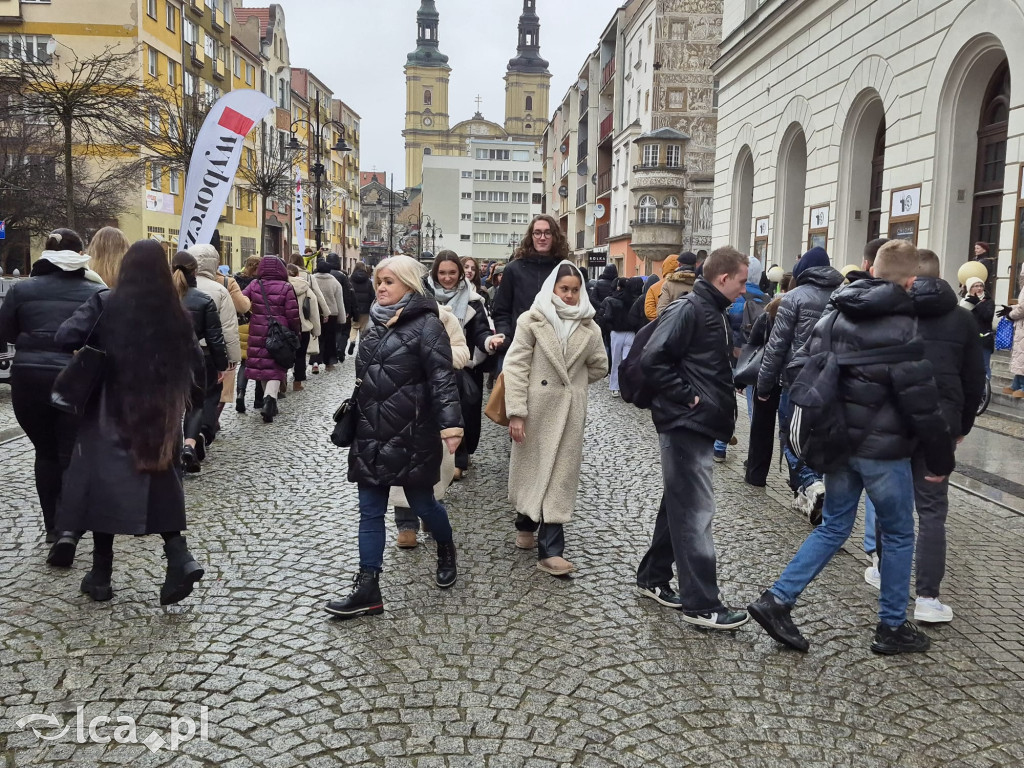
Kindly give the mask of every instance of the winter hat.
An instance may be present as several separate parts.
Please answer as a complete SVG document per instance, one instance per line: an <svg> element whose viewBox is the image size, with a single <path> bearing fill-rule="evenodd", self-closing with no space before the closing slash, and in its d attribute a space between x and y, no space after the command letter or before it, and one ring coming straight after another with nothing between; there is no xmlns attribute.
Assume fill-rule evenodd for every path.
<svg viewBox="0 0 1024 768"><path fill-rule="evenodd" d="M692 252L684 252L679 256L678 261L680 267L688 266L692 269L695 269L697 262L697 256Z"/></svg>
<svg viewBox="0 0 1024 768"><path fill-rule="evenodd" d="M968 278L965 287L968 294L974 284L980 284L984 286L984 281L977 277L973 277Z"/></svg>
<svg viewBox="0 0 1024 768"><path fill-rule="evenodd" d="M749 268L747 282L755 284L759 284L763 272L763 268L761 262L755 257L751 257L749 260Z"/></svg>
<svg viewBox="0 0 1024 768"><path fill-rule="evenodd" d="M801 273L810 268L815 267L819 267L830 266L830 260L827 253L824 248L818 247L814 247L809 250L799 259L792 272L794 281L799 280Z"/></svg>

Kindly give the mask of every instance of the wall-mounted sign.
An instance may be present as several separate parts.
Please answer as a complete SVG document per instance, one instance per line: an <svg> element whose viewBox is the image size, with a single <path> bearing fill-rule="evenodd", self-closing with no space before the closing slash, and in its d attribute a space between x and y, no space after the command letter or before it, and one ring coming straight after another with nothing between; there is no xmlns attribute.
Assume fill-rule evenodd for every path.
<svg viewBox="0 0 1024 768"><path fill-rule="evenodd" d="M811 208L809 229L827 229L829 224L829 205L825 205Z"/></svg>
<svg viewBox="0 0 1024 768"><path fill-rule="evenodd" d="M767 238L769 230L769 218L767 217L757 218L755 224L755 238Z"/></svg>
<svg viewBox="0 0 1024 768"><path fill-rule="evenodd" d="M827 250L828 231L829 223L829 204L811 206L810 213L808 236L808 249L819 247Z"/></svg>
<svg viewBox="0 0 1024 768"><path fill-rule="evenodd" d="M154 212L169 213L174 214L174 196L154 191L147 191L145 196L146 202L146 209Z"/></svg>
<svg viewBox="0 0 1024 768"><path fill-rule="evenodd" d="M899 218L919 215L920 211L921 193L921 186L914 186L897 190L893 190L891 198L890 218Z"/></svg>

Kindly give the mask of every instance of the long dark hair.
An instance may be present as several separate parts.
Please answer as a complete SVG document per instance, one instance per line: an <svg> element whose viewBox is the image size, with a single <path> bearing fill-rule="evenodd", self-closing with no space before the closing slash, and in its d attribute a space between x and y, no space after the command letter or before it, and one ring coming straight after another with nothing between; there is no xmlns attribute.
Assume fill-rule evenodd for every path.
<svg viewBox="0 0 1024 768"><path fill-rule="evenodd" d="M103 322L107 344L108 372L106 384L111 415L120 436L128 445L138 472L169 470L179 449L182 416L193 379L192 361L195 354L195 339L191 320L182 305L174 284L162 245L152 240L141 240L132 245L124 256L115 288L106 304Z"/></svg>
<svg viewBox="0 0 1024 768"><path fill-rule="evenodd" d="M540 220L548 223L552 232L552 246L548 256L562 260L567 260L569 256L568 242L557 221L552 217L546 214L540 214L531 221L523 238L512 257L513 260L528 256L537 255L533 243L533 229Z"/></svg>
<svg viewBox="0 0 1024 768"><path fill-rule="evenodd" d="M474 275L470 282L481 292L483 289L480 276L480 264L474 257L466 256L467 257L462 257L461 262L463 266L464 273L468 278L468 272L465 268L467 262L472 262L474 266Z"/></svg>
<svg viewBox="0 0 1024 768"><path fill-rule="evenodd" d="M455 263L458 269L460 284L465 278L465 270L458 256L454 251L445 249L438 252L434 259L429 273L434 282L438 284L438 271L441 264L448 261Z"/></svg>

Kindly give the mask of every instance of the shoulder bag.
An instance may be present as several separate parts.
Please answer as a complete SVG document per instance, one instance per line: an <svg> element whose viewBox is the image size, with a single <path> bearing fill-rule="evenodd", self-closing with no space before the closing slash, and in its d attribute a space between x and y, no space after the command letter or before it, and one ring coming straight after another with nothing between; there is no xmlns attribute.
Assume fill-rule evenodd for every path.
<svg viewBox="0 0 1024 768"><path fill-rule="evenodd" d="M485 415L493 422L501 426L509 426L509 420L506 410L504 375L502 371L495 379L488 401L484 410Z"/></svg>
<svg viewBox="0 0 1024 768"><path fill-rule="evenodd" d="M296 333L279 322L274 315L266 294L262 279L259 283L268 319L268 329L265 344L267 350L277 365L287 370L295 365L296 357L300 344L300 338Z"/></svg>
<svg viewBox="0 0 1024 768"><path fill-rule="evenodd" d="M383 346L384 342L394 327L387 329L363 370L362 375L357 374L356 381L351 396L342 402L333 415L335 426L331 435L331 442L338 447L350 447L354 441L358 416L358 408L357 395L362 382L362 378L378 355Z"/></svg>
<svg viewBox="0 0 1024 768"><path fill-rule="evenodd" d="M101 385L105 369L105 352L89 344L102 315L102 310L89 332L81 349L77 350L70 361L55 379L50 398L51 405L57 409L76 416L82 416Z"/></svg>

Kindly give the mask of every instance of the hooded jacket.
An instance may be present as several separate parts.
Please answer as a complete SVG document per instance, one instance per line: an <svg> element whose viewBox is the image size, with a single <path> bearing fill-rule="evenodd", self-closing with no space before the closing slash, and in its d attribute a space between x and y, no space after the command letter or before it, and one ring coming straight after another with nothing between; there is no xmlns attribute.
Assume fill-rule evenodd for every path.
<svg viewBox="0 0 1024 768"><path fill-rule="evenodd" d="M844 281L842 274L830 265L805 268L800 273L796 287L783 295L765 351L757 383L757 395L767 397L781 382L785 387L789 382L787 369L797 351L803 347L821 316L831 295Z"/></svg>
<svg viewBox="0 0 1024 768"><path fill-rule="evenodd" d="M697 275L693 268L688 265L682 265L673 272L667 274L661 284L661 294L657 303L657 314L660 315L675 300L691 292L697 279Z"/></svg>
<svg viewBox="0 0 1024 768"><path fill-rule="evenodd" d="M196 286L200 291L210 296L216 306L229 362L236 363L241 362L241 351L237 311L229 290L220 280L221 276L217 272L220 258L211 246L206 246L212 253L197 247L196 251L190 251L197 261L198 267ZM250 309L250 300L242 294L241 296L245 303L245 312Z"/></svg>
<svg viewBox="0 0 1024 768"><path fill-rule="evenodd" d="M622 278L618 281L617 289L602 302L596 313L595 321L604 332L634 332L639 329L634 326L634 322L630 317L630 309L642 293L643 285L643 278Z"/></svg>
<svg viewBox="0 0 1024 768"><path fill-rule="evenodd" d="M279 380L286 381L287 371L276 364L266 347L266 342L269 331L271 315L281 324L297 333L301 331L299 308L295 292L288 280L287 269L283 261L276 257L268 256L261 259L256 280L250 283L243 292L252 302L252 313L248 335L246 376L250 379L261 381ZM264 289L266 294L266 303L263 296Z"/></svg>
<svg viewBox="0 0 1024 768"><path fill-rule="evenodd" d="M925 359L931 362L942 408L951 436L959 437L967 434L973 426L978 406L983 396L986 377L981 343L976 324L970 312L960 307L957 297L948 283L937 277L918 277L910 292L918 318L918 331L925 343Z"/></svg>
<svg viewBox="0 0 1024 768"><path fill-rule="evenodd" d="M317 297L313 290L312 278L307 274L300 272L300 274L294 277L289 276L288 282L295 292L297 302L300 309L300 326L303 333L309 332L312 338L318 338L321 334L320 310ZM308 317L303 308L305 300L309 298L309 312Z"/></svg>
<svg viewBox="0 0 1024 768"><path fill-rule="evenodd" d="M732 335L725 313L731 302L705 279L696 282L692 293L669 306L644 348L641 358L641 370L655 385L657 392L652 403L652 415L658 433L685 428L725 442L732 437L736 419L737 409L732 377Z"/></svg>
<svg viewBox="0 0 1024 768"><path fill-rule="evenodd" d="M322 267L318 266L316 273L312 276L313 284L319 288L321 296L324 300L327 310L326 315L332 317L339 317L339 323L345 324L347 317L345 311L345 305L342 287L334 276L328 265Z"/></svg>
<svg viewBox="0 0 1024 768"><path fill-rule="evenodd" d="M591 302L595 308L600 307L605 300L614 293L616 281L618 277L617 269L614 263L609 263L605 267L601 275L596 282L591 293Z"/></svg>
<svg viewBox="0 0 1024 768"><path fill-rule="evenodd" d="M358 405L355 438L349 453L348 481L375 486L432 487L439 480L441 459L441 438L463 435L463 423L448 334L438 315L438 304L430 297L414 294L407 305L386 325L373 323L363 331L357 355L356 370L362 381L357 394Z"/></svg>
<svg viewBox="0 0 1024 768"><path fill-rule="evenodd" d="M530 309L536 296L545 280L561 261L558 257L530 253L508 263L503 271L501 282L495 294L492 310L492 318L495 324L496 332L505 336L503 349L507 350L515 336L517 319L525 312Z"/></svg>
<svg viewBox="0 0 1024 768"><path fill-rule="evenodd" d="M646 292L645 305L645 312L647 319L652 321L656 319L658 315L658 302L665 283L664 277L676 271L679 265L679 256L675 254L671 254L662 262L662 272L663 278L651 286Z"/></svg>
<svg viewBox="0 0 1024 768"><path fill-rule="evenodd" d="M909 459L919 441L929 472L946 476L954 469L953 441L941 408L931 362L922 360L854 366L841 369L840 394L850 438L856 457L883 460ZM838 354L906 346L919 339L914 299L901 287L889 281L874 278L858 281L834 293L831 300L838 314L831 331L832 349ZM817 325L807 344L801 351L796 362L821 350L824 321Z"/></svg>
<svg viewBox="0 0 1024 768"><path fill-rule="evenodd" d="M355 307L359 318L367 316L375 298L375 293L370 273L356 269L350 277L353 292L355 299Z"/></svg>
<svg viewBox="0 0 1024 768"><path fill-rule="evenodd" d="M217 371L223 371L228 368L229 356L220 320L220 314L214 300L206 293L200 290L191 283L182 299L183 306L190 314L196 338L201 342L204 350L210 357Z"/></svg>

